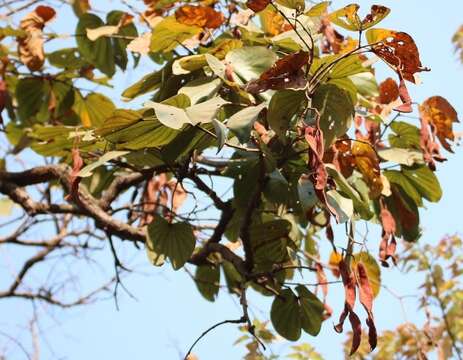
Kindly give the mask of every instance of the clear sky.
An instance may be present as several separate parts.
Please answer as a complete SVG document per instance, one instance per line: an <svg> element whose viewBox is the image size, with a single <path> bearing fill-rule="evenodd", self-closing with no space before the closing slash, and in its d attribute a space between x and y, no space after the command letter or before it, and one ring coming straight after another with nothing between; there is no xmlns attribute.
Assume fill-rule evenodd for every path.
<svg viewBox="0 0 463 360"><path fill-rule="evenodd" d="M221 320L238 318L241 314L237 300L222 292L215 303L206 302L197 291L189 276L183 271L173 272L167 264L164 268L142 267L144 275L132 275L125 280L125 284L138 299L134 300L121 293L120 311L116 311L113 300L104 301L94 305L66 311L46 308L51 315L44 320L42 328L46 340L42 342L42 359L57 358L75 360L87 359L138 360L150 359L177 360L199 334L211 325ZM439 94L447 98L455 107L459 114L463 114L462 84L463 80L463 65L459 63L450 40L453 34L463 21L463 2L459 0L402 0L366 1L360 0L361 10L365 11L373 4L380 3L392 9L391 15L381 23L381 27L408 32L416 40L423 64L431 68L432 72L420 75L424 83L419 86L409 85L414 100L419 102L430 96ZM445 194L439 204L428 204L428 208L421 212L424 231L422 242L434 243L445 234L463 231L460 204L463 199L460 180L463 152L457 146L455 155L451 156L448 162L439 166L438 174ZM209 334L194 350L201 360L231 360L240 359L243 352L242 346L232 346L239 334L234 325L226 325ZM328 359L341 359L341 343L345 337L334 332L331 325L338 317L342 306L343 294L339 288L330 292L329 299L334 309L334 318L325 322L318 338L303 338L312 344ZM379 330L389 328L404 320L399 303L391 294L383 290L375 304L376 322ZM413 293L419 278L415 276L405 276L394 270L383 270L383 282L402 295ZM18 319L25 318L29 315L30 305L16 301L0 303L0 328L5 331L4 324L19 323ZM84 264L80 268L81 282L93 283L104 274L111 276L113 269L109 252L101 258L103 266L99 268ZM117 78L115 87L122 89L137 80L141 74L151 71L155 67L148 62L143 62L140 68L133 73L129 72ZM270 301L259 296L250 295L251 314L263 320L268 317ZM407 320L417 320L422 317L416 310L415 301L411 298L407 303ZM368 238L368 248L376 254L379 238L378 230L372 230ZM54 30L66 29L69 34L72 30L67 27L67 13L59 13ZM396 75L385 67L380 66L378 73L380 79ZM92 0L101 10L120 2ZM134 252L124 243L122 252L129 259ZM344 6L352 1L333 0L333 8ZM130 264L140 264L145 262L144 254L140 254ZM13 336L24 331L11 325L9 333ZM12 353L12 359L22 359L20 351ZM343 241L343 232L337 231L335 236ZM282 342L276 348L289 346L287 342ZM462 131L461 126L457 126L457 131Z"/></svg>

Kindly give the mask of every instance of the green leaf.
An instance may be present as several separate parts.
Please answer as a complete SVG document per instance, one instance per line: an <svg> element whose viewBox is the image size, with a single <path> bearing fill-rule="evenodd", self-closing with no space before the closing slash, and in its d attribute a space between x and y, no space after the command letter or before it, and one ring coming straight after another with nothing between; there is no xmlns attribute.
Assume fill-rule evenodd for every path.
<svg viewBox="0 0 463 360"><path fill-rule="evenodd" d="M174 61L172 67L172 71L174 75L182 75L191 73L193 71L198 70L202 68L207 65L207 62L205 54L197 54L195 55L191 55L182 57Z"/></svg>
<svg viewBox="0 0 463 360"><path fill-rule="evenodd" d="M405 193L412 199L417 206L421 206L423 205L422 201L422 197L415 187L407 178L401 171L393 170L385 170L383 173L384 176L386 176L390 183L393 183L400 187L403 191Z"/></svg>
<svg viewBox="0 0 463 360"><path fill-rule="evenodd" d="M199 78L192 81L186 84L186 85L179 89L178 94L184 94L189 97L192 105L205 101L216 95L221 86L222 83L220 79L203 78Z"/></svg>
<svg viewBox="0 0 463 360"><path fill-rule="evenodd" d="M300 12L304 11L305 7L305 1L303 0L277 0L277 3L285 7L290 9L294 9Z"/></svg>
<svg viewBox="0 0 463 360"><path fill-rule="evenodd" d="M102 125L108 117L109 118L115 110L115 107L111 100L105 96L99 93L90 93L84 99L78 90L75 93L75 101L72 108L76 114L80 117L83 126L88 127L96 127Z"/></svg>
<svg viewBox="0 0 463 360"><path fill-rule="evenodd" d="M243 109L239 111L230 117L227 123L227 127L234 132L237 136L241 143L246 143L249 139L252 128L254 123L257 119L261 111L266 107L266 103L262 103L256 106L250 106Z"/></svg>
<svg viewBox="0 0 463 360"><path fill-rule="evenodd" d="M202 29L200 27L187 25L177 22L174 16L169 16L156 25L153 30L152 33L150 49L153 52L162 52L166 53L172 51L184 41L200 33Z"/></svg>
<svg viewBox="0 0 463 360"><path fill-rule="evenodd" d="M411 166L415 164L423 164L424 162L423 156L422 152L417 151L409 149L399 148L390 148L386 149L379 149L378 154L383 160L390 161L407 166Z"/></svg>
<svg viewBox="0 0 463 360"><path fill-rule="evenodd" d="M103 155L96 161L86 166L80 170L77 176L82 177L87 177L92 176L94 170L99 167L104 165L105 164L109 161L120 157L125 155L129 153L128 151L109 151Z"/></svg>
<svg viewBox="0 0 463 360"><path fill-rule="evenodd" d="M18 113L20 120L25 121L37 114L45 104L45 107L48 111L48 106L50 90L50 86L49 82L43 80L42 78L37 77L35 78L24 78L19 80L16 87L16 97L18 104Z"/></svg>
<svg viewBox="0 0 463 360"><path fill-rule="evenodd" d="M422 196L429 201L433 202L437 202L441 199L442 195L442 190L440 186L439 182L436 176L427 166L423 166L407 167L402 167L402 172L413 185Z"/></svg>
<svg viewBox="0 0 463 360"><path fill-rule="evenodd" d="M130 38L138 38L138 32L133 22L119 28L116 34L122 37L110 38L113 48L114 52L115 62L122 70L126 70L128 60L126 48L130 42ZM126 14L122 11L116 11L108 12L106 20L108 25L117 26L122 18ZM121 38L126 37L128 38Z"/></svg>
<svg viewBox="0 0 463 360"><path fill-rule="evenodd" d="M291 289L285 289L281 291L280 296L276 296L272 304L270 315L272 323L275 329L280 335L289 340L294 341L298 340L301 335L301 321L299 305L297 299L297 298Z"/></svg>
<svg viewBox="0 0 463 360"><path fill-rule="evenodd" d="M49 53L47 57L51 65L60 68L73 70L75 69L79 69L88 64L83 58L79 56L79 52L77 48L65 48Z"/></svg>
<svg viewBox="0 0 463 360"><path fill-rule="evenodd" d="M301 105L305 99L305 95L304 91L281 90L275 93L272 97L270 101L267 116L267 120L270 126L280 138L284 142L286 138L286 131L288 130L292 117L298 113Z"/></svg>
<svg viewBox="0 0 463 360"><path fill-rule="evenodd" d="M354 107L351 98L345 91L334 85L330 84L326 84L319 87L315 93L313 99L312 106L316 108L320 113L320 128L323 130L326 147L331 145L335 139L345 134L349 128L354 114Z"/></svg>
<svg viewBox="0 0 463 360"><path fill-rule="evenodd" d="M351 265L352 269L356 269L356 265L360 262L364 265L367 273L367 276L369 280L371 288L372 288L374 297L377 297L380 291L381 287L381 270L379 265L375 258L370 254L366 252L360 252L353 255Z"/></svg>
<svg viewBox="0 0 463 360"><path fill-rule="evenodd" d="M304 15L310 17L319 17L323 15L327 11L329 4L330 6L330 1L323 1L311 7Z"/></svg>
<svg viewBox="0 0 463 360"><path fill-rule="evenodd" d="M217 138L218 145L217 143L218 151L218 152L222 149L225 144L227 137L228 130L225 125L221 122L213 118L212 122Z"/></svg>
<svg viewBox="0 0 463 360"><path fill-rule="evenodd" d="M258 78L261 74L272 66L278 59L277 55L271 50L262 46L249 46L251 47L246 47L235 49L227 53L225 60L231 65L234 72L236 74L245 82Z"/></svg>
<svg viewBox="0 0 463 360"><path fill-rule="evenodd" d="M153 250L156 254L163 255L170 259L171 262L174 269L177 270L181 268L191 256L195 247L195 238L192 226L188 223L178 222L180 223L170 223L159 215L157 215L152 222L148 225L147 240Z"/></svg>
<svg viewBox="0 0 463 360"><path fill-rule="evenodd" d="M95 41L91 41L87 36L87 29L94 29L105 25L103 21L97 16L93 14L87 13L81 16L77 25L76 32L76 38L78 49L84 59L92 64L103 73L109 77L113 76L115 72L114 51L111 43L111 39L104 37L99 38Z"/></svg>
<svg viewBox="0 0 463 360"><path fill-rule="evenodd" d="M405 122L397 121L393 121L390 126L391 130L396 134L390 134L388 138L389 142L392 147L405 148L409 148L420 149L420 130L416 126L409 124Z"/></svg>
<svg viewBox="0 0 463 360"><path fill-rule="evenodd" d="M219 292L220 288L220 266L215 266L206 265L202 266L198 266L196 269L195 279L196 285L199 291L204 298L209 301L213 302L216 298Z"/></svg>
<svg viewBox="0 0 463 360"><path fill-rule="evenodd" d="M296 292L298 293L299 297L301 320L301 326L304 331L313 336L318 335L321 329L321 325L323 321L324 306L322 302L311 292L305 287L300 285L296 287Z"/></svg>
<svg viewBox="0 0 463 360"><path fill-rule="evenodd" d="M159 88L162 83L164 78L171 75L170 67L165 66L162 70L146 75L141 79L122 92L122 97L128 99L132 99L139 96L155 90Z"/></svg>

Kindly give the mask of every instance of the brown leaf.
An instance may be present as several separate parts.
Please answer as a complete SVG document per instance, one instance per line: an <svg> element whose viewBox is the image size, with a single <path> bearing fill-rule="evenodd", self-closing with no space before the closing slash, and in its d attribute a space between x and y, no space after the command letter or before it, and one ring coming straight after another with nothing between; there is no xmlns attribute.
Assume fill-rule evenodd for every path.
<svg viewBox="0 0 463 360"><path fill-rule="evenodd" d="M351 324L353 337L352 338L352 343L350 353L351 356L357 351L360 345L361 341L362 329L360 320L356 313L352 311L350 311L349 316L349 320Z"/></svg>
<svg viewBox="0 0 463 360"><path fill-rule="evenodd" d="M55 16L55 11L53 8L46 6L38 6L34 11L26 15L20 22L20 28L26 32L27 36L17 38L18 44L18 51L21 62L27 66L29 70L34 71L40 70L45 60L45 56L43 48L44 41L42 29L44 28L45 24L51 21Z"/></svg>
<svg viewBox="0 0 463 360"><path fill-rule="evenodd" d="M352 147L352 153L354 157L357 169L362 173L363 178L369 187L370 191L370 196L373 198L377 198L381 194L383 187L380 171L379 163L379 159L372 145L364 141L355 141Z"/></svg>
<svg viewBox="0 0 463 360"><path fill-rule="evenodd" d="M428 166L431 170L435 171L436 169L435 161L442 162L447 160L440 154L440 148L439 144L435 140L435 133L431 134L430 129L431 126L425 117L420 117L421 128L420 129L420 147L423 152L424 161ZM433 130L435 131L435 127Z"/></svg>
<svg viewBox="0 0 463 360"><path fill-rule="evenodd" d="M84 164L83 160L81 156L78 148L72 148L71 155L73 164L72 169L70 176L70 192L65 199L69 201L70 200L78 201L79 197L78 191L79 189L79 184L81 179L78 175Z"/></svg>
<svg viewBox="0 0 463 360"><path fill-rule="evenodd" d="M383 29L374 29L369 31L370 35L369 41L373 46L373 51L381 58L394 68L398 74L401 74L405 80L415 83L415 74L422 71L428 71L430 70L422 66L419 55L418 49L412 37L406 33ZM367 32L367 38L369 35Z"/></svg>
<svg viewBox="0 0 463 360"><path fill-rule="evenodd" d="M450 145L446 140L454 141L455 137L453 131L452 126L454 122L458 122L458 116L456 111L450 103L444 98L440 96L433 96L424 101L419 108L420 116L435 128L435 133L440 142L445 149L451 152L453 152Z"/></svg>
<svg viewBox="0 0 463 360"><path fill-rule="evenodd" d="M395 240L394 235L396 231L396 223L393 216L384 203L381 199L380 204L381 209L380 216L380 220L383 228L382 233L382 238L380 244L379 253L379 257L381 262L384 267L388 267L390 265L386 262L390 257L395 263L395 257L394 255L395 251L395 247L390 246L390 242L395 244Z"/></svg>
<svg viewBox="0 0 463 360"><path fill-rule="evenodd" d="M369 281L366 269L363 263L359 262L357 265L358 282L357 282L359 290L359 299L366 311L368 316L367 321L367 325L369 328L369 342L371 351L373 351L377 344L377 333L374 321L372 309L373 305L373 300L374 296L372 288Z"/></svg>
<svg viewBox="0 0 463 360"><path fill-rule="evenodd" d="M398 99L399 95L399 88L395 80L391 78L388 78L382 82L379 86L379 102L382 104L389 104L393 102Z"/></svg>
<svg viewBox="0 0 463 360"><path fill-rule="evenodd" d="M304 51L300 51L296 53L288 55L279 60L269 69L263 73L261 75L259 79L249 82L246 87L246 91L256 94L271 89L276 90L292 88L293 89L300 89L305 88L307 84L307 80L302 69L303 66L308 65L310 58L309 53Z"/></svg>
<svg viewBox="0 0 463 360"><path fill-rule="evenodd" d="M176 10L175 15L177 21L186 25L196 26L204 28L208 28L213 29L218 28L224 21L224 17L223 13L216 11L212 8L208 6L202 6L184 5Z"/></svg>
<svg viewBox="0 0 463 360"><path fill-rule="evenodd" d="M326 299L328 293L328 289L327 278L322 266L320 263L316 263L315 268L316 266L317 283L321 286L324 300L325 303Z"/></svg>
<svg viewBox="0 0 463 360"><path fill-rule="evenodd" d="M249 8L255 12L259 12L265 9L271 2L270 0L248 0L246 4L248 8Z"/></svg>
<svg viewBox="0 0 463 360"><path fill-rule="evenodd" d="M407 88L404 80L401 75L400 73L399 75L400 79L399 88L399 96L403 104L393 109L400 112L409 113L413 112L412 105L412 101Z"/></svg>

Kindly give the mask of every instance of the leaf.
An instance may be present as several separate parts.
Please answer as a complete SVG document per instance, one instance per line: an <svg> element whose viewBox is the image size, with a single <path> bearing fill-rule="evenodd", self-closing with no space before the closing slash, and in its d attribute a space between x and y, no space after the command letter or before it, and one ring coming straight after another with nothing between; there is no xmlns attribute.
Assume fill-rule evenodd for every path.
<svg viewBox="0 0 463 360"><path fill-rule="evenodd" d="M175 271L181 268L191 256L195 247L195 237L193 233L193 229L190 224L181 222L177 223L170 223L159 215L158 214L148 226L147 234L148 236L147 241L156 254L163 255L170 259L170 260Z"/></svg>
<svg viewBox="0 0 463 360"><path fill-rule="evenodd" d="M378 296L381 289L381 270L379 264L373 256L367 252L360 252L353 255L351 265L352 270L356 270L359 264L361 263L365 269L371 286L374 298Z"/></svg>
<svg viewBox="0 0 463 360"><path fill-rule="evenodd" d="M220 97L215 97L202 103L196 104L183 109L173 106L149 101L144 104L146 108L154 108L157 119L164 125L173 129L179 130L186 124L194 125L209 123L216 117L217 113L222 106L229 103Z"/></svg>
<svg viewBox="0 0 463 360"><path fill-rule="evenodd" d="M328 84L319 87L315 93L312 102L312 106L319 110L320 116L320 127L323 132L325 140L325 146L327 147L331 145L335 139L345 134L350 126L352 119L353 119L354 109L351 98L345 91L334 85Z"/></svg>
<svg viewBox="0 0 463 360"><path fill-rule="evenodd" d="M196 267L196 272L194 280L199 291L203 297L207 300L212 302L215 301L220 289L220 267L216 266L204 265Z"/></svg>
<svg viewBox="0 0 463 360"><path fill-rule="evenodd" d="M76 92L75 100L74 104L72 108L75 112L81 119L82 125L85 127L96 127L102 125L106 119L110 117L113 113L115 109L114 105L109 98L101 94L97 93L91 93L84 97L79 93L81 92Z"/></svg>
<svg viewBox="0 0 463 360"><path fill-rule="evenodd" d="M266 107L266 103L261 103L260 105L247 107L239 111L230 117L227 123L227 127L234 132L237 136L241 143L246 143L249 139L251 130L255 121L257 120L258 116L262 110Z"/></svg>
<svg viewBox="0 0 463 360"><path fill-rule="evenodd" d="M16 85L15 94L18 104L18 113L20 120L25 121L37 114L44 105L48 111L48 106L50 90L50 83L38 77L31 77L29 78L21 78Z"/></svg>
<svg viewBox="0 0 463 360"><path fill-rule="evenodd" d="M353 215L354 211L353 201L349 198L344 197L335 190L331 190L326 192L327 200L331 207L335 209L338 216L338 223L344 223L351 219Z"/></svg>
<svg viewBox="0 0 463 360"><path fill-rule="evenodd" d="M197 26L186 25L179 22L172 16L171 16L164 19L153 28L150 49L153 52L161 52L166 53L173 50L181 43L193 37L201 32L201 28Z"/></svg>
<svg viewBox="0 0 463 360"><path fill-rule="evenodd" d="M388 138L389 142L392 147L405 148L420 149L420 130L416 126L409 124L405 122L398 121L394 121L390 126L391 130L396 134L390 134Z"/></svg>
<svg viewBox="0 0 463 360"><path fill-rule="evenodd" d="M393 170L385 170L382 175L386 176L389 182L395 184L401 188L402 188L403 192L407 194L414 202L418 207L423 205L422 201L422 197L415 187L407 178L401 171Z"/></svg>
<svg viewBox="0 0 463 360"><path fill-rule="evenodd" d="M282 90L275 93L270 100L267 116L267 120L270 126L284 143L286 138L286 133L289 128L291 119L298 113L301 106L306 98L303 91Z"/></svg>
<svg viewBox="0 0 463 360"><path fill-rule="evenodd" d="M213 29L218 28L224 21L224 17L223 13L216 11L212 8L208 6L201 6L183 5L175 11L175 17L178 22L186 25L190 25Z"/></svg>
<svg viewBox="0 0 463 360"><path fill-rule="evenodd" d="M304 11L305 7L305 1L303 0L276 0L277 3L285 7L290 9L294 9L300 12Z"/></svg>
<svg viewBox="0 0 463 360"><path fill-rule="evenodd" d="M317 336L319 334L323 320L323 315L325 307L321 301L311 292L305 287L299 284L296 288L299 298L301 321L301 326L304 331L313 336Z"/></svg>
<svg viewBox="0 0 463 360"><path fill-rule="evenodd" d="M310 17L319 17L323 15L327 11L329 4L330 6L330 1L323 1L311 7L304 15Z"/></svg>
<svg viewBox="0 0 463 360"><path fill-rule="evenodd" d="M426 199L432 202L437 202L441 199L442 195L442 191L438 180L434 172L430 170L427 166L418 166L413 168L407 167L403 167L402 170L403 173L407 178L415 187L420 194Z"/></svg>
<svg viewBox="0 0 463 360"><path fill-rule="evenodd" d="M373 304L373 292L369 277L366 269L362 262L357 263L357 282L359 290L359 299L361 303L365 309L368 315L367 321L367 325L369 329L369 338L370 350L372 351L376 348L377 342L377 333L376 328L374 322L372 310Z"/></svg>
<svg viewBox="0 0 463 360"><path fill-rule="evenodd" d="M392 161L396 163L404 165L411 166L415 164L423 164L424 162L423 156L422 152L414 150L401 148L387 148L378 150L378 155L383 159L387 161Z"/></svg>
<svg viewBox="0 0 463 360"><path fill-rule="evenodd" d="M95 41L91 41L87 36L87 29L94 29L99 28L105 25L103 21L97 16L93 14L87 13L80 17L76 30L76 38L78 49L84 59L95 66L95 67L111 78L115 72L114 51L109 38L103 37L99 38Z"/></svg>
<svg viewBox="0 0 463 360"><path fill-rule="evenodd" d="M305 74L302 70L302 67L308 65L310 58L308 52L300 51L299 52L287 55L280 59L267 70L260 75L259 79L252 81L246 85L246 91L256 94L270 89L276 90L287 89L304 89L307 85L307 81Z"/></svg>
<svg viewBox="0 0 463 360"><path fill-rule="evenodd" d="M77 48L65 48L50 53L47 55L48 61L49 59L50 64L56 67L67 69L79 69L83 67L88 64L84 59L79 56L80 55Z"/></svg>
<svg viewBox="0 0 463 360"><path fill-rule="evenodd" d="M396 81L392 78L388 78L382 82L379 86L379 102L382 104L389 104L393 102L398 99L399 95L399 88Z"/></svg>
<svg viewBox="0 0 463 360"><path fill-rule="evenodd" d="M225 59L230 65L235 73L245 82L258 78L261 74L272 66L278 59L277 55L271 50L262 46L252 46L248 47L235 49L227 53Z"/></svg>
<svg viewBox="0 0 463 360"><path fill-rule="evenodd" d="M366 35L368 43L373 46L373 52L377 55L392 67L403 78L411 82L416 83L415 74L422 71L429 71L429 69L423 67L421 63L417 46L411 36L406 33L383 29L371 29L367 31Z"/></svg>
<svg viewBox="0 0 463 360"><path fill-rule="evenodd" d="M433 96L424 101L419 107L420 115L426 121L436 128L436 134L440 142L445 149L451 152L453 152L450 145L446 140L454 141L455 137L452 129L452 125L454 122L458 122L458 116L456 111L450 103L444 98L440 96Z"/></svg>
<svg viewBox="0 0 463 360"><path fill-rule="evenodd" d="M13 210L14 204L14 202L10 199L7 197L1 197L0 200L0 217L6 217L11 215Z"/></svg>
<svg viewBox="0 0 463 360"><path fill-rule="evenodd" d="M361 21L358 15L359 5L355 4L350 4L341 9L334 12L329 15L329 19L335 24L345 29L353 31L362 31L370 28L374 26L384 19L390 12L390 9L384 6L378 5L372 5L370 13Z"/></svg>
<svg viewBox="0 0 463 360"><path fill-rule="evenodd" d="M128 88L123 91L122 95L124 98L131 99L155 90L159 88L162 83L164 78L170 76L171 72L169 68L166 67L161 70L144 76L144 77Z"/></svg>
<svg viewBox="0 0 463 360"><path fill-rule="evenodd" d="M175 60L172 66L172 71L174 75L181 75L188 74L193 71L203 68L207 63L206 58L204 54L197 54L195 55L191 55L179 58L180 59Z"/></svg>
<svg viewBox="0 0 463 360"><path fill-rule="evenodd" d="M355 160L356 166L361 173L370 190L370 194L371 198L375 198L379 197L383 189L383 184L381 178L379 163L379 159L375 151L375 150L371 144L359 141L355 141L352 147L352 154Z"/></svg>
<svg viewBox="0 0 463 360"><path fill-rule="evenodd" d="M20 29L24 31L26 35L22 35L17 38L18 44L18 49L19 57L22 63L27 66L30 71L36 71L42 68L45 58L43 46L45 41L42 31L45 25L51 21L55 17L56 13L54 9L48 6L37 6L35 10L26 15L20 22Z"/></svg>
<svg viewBox="0 0 463 360"><path fill-rule="evenodd" d="M222 84L221 80L217 78L212 80L209 78L198 78L186 84L186 85L179 89L178 93L187 95L191 101L191 105L202 102L211 98L216 95L220 88Z"/></svg>
<svg viewBox="0 0 463 360"><path fill-rule="evenodd" d="M246 3L247 7L255 12L259 12L263 10L270 4L271 0L248 0Z"/></svg>
<svg viewBox="0 0 463 360"><path fill-rule="evenodd" d="M82 178L92 176L94 170L99 167L104 165L105 164L109 161L125 155L129 153L128 151L109 151L103 155L96 161L88 165L81 169L77 175L78 176Z"/></svg>
<svg viewBox="0 0 463 360"><path fill-rule="evenodd" d="M301 335L301 321L299 305L297 299L297 298L291 289L285 289L281 291L280 295L276 296L272 304L270 315L272 323L275 329L280 335L289 340L294 341L298 340Z"/></svg>
<svg viewBox="0 0 463 360"><path fill-rule="evenodd" d="M217 138L218 145L217 143L218 151L217 149L218 153L223 147L227 139L227 135L228 131L227 127L221 122L213 118L212 122Z"/></svg>

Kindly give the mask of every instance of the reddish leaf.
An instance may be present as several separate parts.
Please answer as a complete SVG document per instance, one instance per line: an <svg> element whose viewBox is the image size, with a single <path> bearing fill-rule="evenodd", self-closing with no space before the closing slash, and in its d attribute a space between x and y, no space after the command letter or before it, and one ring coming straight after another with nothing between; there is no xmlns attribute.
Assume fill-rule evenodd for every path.
<svg viewBox="0 0 463 360"><path fill-rule="evenodd" d="M435 161L443 162L447 160L440 154L440 148L439 144L435 142L435 138L434 133L432 136L429 129L430 125L427 120L423 116L420 119L421 126L420 133L420 147L423 152L424 161L428 166L431 170L435 171L436 169Z"/></svg>
<svg viewBox="0 0 463 360"><path fill-rule="evenodd" d="M265 9L271 2L270 0L248 0L246 4L248 8L249 8L255 12L259 12Z"/></svg>
<svg viewBox="0 0 463 360"><path fill-rule="evenodd" d="M325 303L326 299L328 293L328 289L327 278L322 266L320 263L316 263L315 268L316 266L317 283L321 286L324 300Z"/></svg>
<svg viewBox="0 0 463 360"><path fill-rule="evenodd" d="M407 88L404 80L400 74L399 75L400 79L399 90L399 94L401 101L402 99L403 104L395 108L395 110L400 112L409 113L413 112L412 105L412 101Z"/></svg>
<svg viewBox="0 0 463 360"><path fill-rule="evenodd" d="M450 103L444 98L440 96L434 96L423 102L423 103L419 108L421 118L423 119L433 127L433 132L437 137L444 148L449 152L453 152L450 145L446 140L454 141L455 137L452 127L453 123L458 121L458 116L456 111Z"/></svg>
<svg viewBox="0 0 463 360"><path fill-rule="evenodd" d="M206 6L202 6L184 5L177 9L175 13L175 16L178 22L188 25L214 29L219 27L224 21L224 17L223 13L216 11L210 7Z"/></svg>
<svg viewBox="0 0 463 360"><path fill-rule="evenodd" d="M388 78L382 82L379 86L379 99L378 99L381 104L389 104L393 102L398 99L399 95L399 88L395 80L391 78Z"/></svg>
<svg viewBox="0 0 463 360"><path fill-rule="evenodd" d="M3 123L2 115L1 114L5 107L8 100L9 95L7 90L7 86L6 82L2 79L0 77L0 125L4 124Z"/></svg>
<svg viewBox="0 0 463 360"><path fill-rule="evenodd" d="M379 257L381 262L383 266L387 267L388 265L387 261L390 257L395 263L395 245L390 245L390 242L395 244L395 240L394 235L396 231L396 223L391 213L387 208L383 201L380 201L381 212L380 213L380 219L383 227L382 234L382 239L380 243Z"/></svg>
<svg viewBox="0 0 463 360"><path fill-rule="evenodd" d="M73 165L72 170L70 176L70 193L66 196L66 200L70 200L77 201L79 200L79 193L78 195L79 188L79 184L81 179L78 175L84 164L83 160L81 156L78 148L72 148L71 154Z"/></svg>
<svg viewBox="0 0 463 360"><path fill-rule="evenodd" d="M307 80L303 71L302 68L309 63L309 53L304 51L300 51L296 53L288 55L279 60L269 69L263 73L261 75L259 79L249 82L246 86L246 91L253 93L259 93L270 89L277 90L290 88L293 89L300 89L305 88L307 84Z"/></svg>
<svg viewBox="0 0 463 360"><path fill-rule="evenodd" d="M368 316L367 321L367 325L369 328L369 341L371 352L376 347L377 343L377 333L375 325L372 311L374 294L368 278L366 269L360 261L357 265L358 281L357 283L359 288L359 299L366 311Z"/></svg>
<svg viewBox="0 0 463 360"><path fill-rule="evenodd" d="M349 316L349 320L351 324L353 337L351 346L350 355L351 356L357 351L359 347L361 342L361 338L362 330L361 323L359 317L352 311L350 311Z"/></svg>
<svg viewBox="0 0 463 360"><path fill-rule="evenodd" d="M372 46L373 51L381 58L389 64L397 73L402 75L404 79L415 83L415 74L422 71L429 71L429 69L423 67L421 63L417 46L411 36L404 32L399 32L383 29L373 29L368 31L367 36L369 42Z"/></svg>

